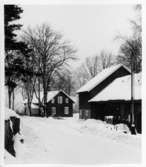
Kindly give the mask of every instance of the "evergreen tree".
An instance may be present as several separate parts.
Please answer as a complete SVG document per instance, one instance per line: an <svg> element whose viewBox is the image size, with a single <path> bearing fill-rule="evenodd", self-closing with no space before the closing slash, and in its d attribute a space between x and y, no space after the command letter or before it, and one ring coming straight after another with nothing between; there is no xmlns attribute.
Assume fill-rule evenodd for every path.
<svg viewBox="0 0 146 167"><path fill-rule="evenodd" d="M15 21L19 19L20 19L20 14L24 11L21 8L15 5L4 5L4 18L5 34L5 48L6 52L13 50L14 50L18 49L18 43L15 38L17 36L14 31L20 29L22 25L13 23L13 21Z"/></svg>
<svg viewBox="0 0 146 167"><path fill-rule="evenodd" d="M22 73L23 61L20 52L24 52L26 50L26 46L23 42L17 41L16 37L17 37L16 33L15 32L16 30L20 30L20 29L22 25L18 24L15 23L16 20L20 19L20 15L23 11L21 8L15 5L4 5L4 19L5 37L5 84L6 84L8 88L9 104L9 108L14 108L14 99L13 102L13 107L11 101L12 95L13 93L13 100L14 98L14 89L17 85L17 82L19 78L21 71Z"/></svg>

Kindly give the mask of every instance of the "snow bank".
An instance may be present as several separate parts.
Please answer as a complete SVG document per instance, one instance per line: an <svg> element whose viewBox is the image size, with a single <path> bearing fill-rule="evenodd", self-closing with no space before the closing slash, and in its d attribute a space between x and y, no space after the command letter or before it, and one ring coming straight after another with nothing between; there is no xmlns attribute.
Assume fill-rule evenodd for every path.
<svg viewBox="0 0 146 167"><path fill-rule="evenodd" d="M75 113L74 115L73 113L73 118L75 119L79 119L79 113Z"/></svg>
<svg viewBox="0 0 146 167"><path fill-rule="evenodd" d="M131 145L131 146L135 146L140 147L141 139L139 138L141 138L139 134L137 135L131 135L131 133L128 126L125 124L117 124L115 125L106 123L106 122L100 120L90 119L85 120L79 119L79 114L74 114L74 117L72 118L64 118L67 122L68 120L68 126L70 126L73 130L74 128L74 132L72 131L71 133L76 133L77 130L82 136L82 134L86 134L96 136L100 136L116 142L118 142Z"/></svg>
<svg viewBox="0 0 146 167"><path fill-rule="evenodd" d="M109 124L105 122L100 120L99 120L90 119L86 120L84 124L86 125L83 125L91 128L95 128L99 130L101 130L107 132L111 131L113 133L118 133L116 132L121 133L126 133L130 134L130 131L127 125L125 124L116 124L118 125Z"/></svg>
<svg viewBox="0 0 146 167"><path fill-rule="evenodd" d="M23 113L24 111L24 100L22 95L22 91L21 88L15 88L14 92L15 96L14 103L14 108L17 113ZM8 89L6 85L5 88L5 107L7 107L8 109L9 105L9 101L8 98L9 100L8 93ZM13 99L10 100L13 101Z"/></svg>
<svg viewBox="0 0 146 167"><path fill-rule="evenodd" d="M118 124L117 124L114 126L116 130L123 133L127 133L130 134L131 133L129 127L125 124L120 123Z"/></svg>
<svg viewBox="0 0 146 167"><path fill-rule="evenodd" d="M22 127L21 127L24 140L23 145L20 141L22 136L15 136L16 144L15 142L16 156L15 163L36 163L67 164L102 164L125 163L139 163L141 155L140 154L140 136L134 136L121 132L121 130L117 131L115 127L102 121L92 119L86 120L82 120L78 119L78 114L75 114L73 118L67 118L57 119L52 117L48 118L33 117L23 116L21 119ZM6 160L7 163L9 163L9 156ZM117 129L121 126L122 125L118 125Z"/></svg>
<svg viewBox="0 0 146 167"><path fill-rule="evenodd" d="M18 158L22 155L24 150L25 150L24 143L24 137L21 133L21 135L17 133L13 138L15 142L14 143L14 148L16 151L16 157Z"/></svg>
<svg viewBox="0 0 146 167"><path fill-rule="evenodd" d="M140 137L142 135L131 135L130 131L127 125L123 124L119 124L115 125L109 124L105 122L99 120L89 119L85 121L81 123L80 122L80 126L79 131L82 133L89 133L87 134L99 136L109 139L107 140L113 140L113 141L122 143L137 147L140 147L141 140Z"/></svg>
<svg viewBox="0 0 146 167"><path fill-rule="evenodd" d="M4 155L4 160L8 161L6 162L9 163L14 163L16 160L16 158L9 153L9 152L5 150Z"/></svg>
<svg viewBox="0 0 146 167"><path fill-rule="evenodd" d="M16 112L11 109L7 108L5 108L5 120L11 119L9 118L12 117L20 118L18 114L16 114Z"/></svg>

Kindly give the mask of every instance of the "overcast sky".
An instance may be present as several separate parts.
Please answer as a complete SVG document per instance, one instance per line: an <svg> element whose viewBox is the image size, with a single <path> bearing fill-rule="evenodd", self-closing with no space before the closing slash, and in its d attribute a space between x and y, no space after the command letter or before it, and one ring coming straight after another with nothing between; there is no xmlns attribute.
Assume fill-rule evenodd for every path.
<svg viewBox="0 0 146 167"><path fill-rule="evenodd" d="M65 39L70 40L78 51L77 56L83 61L85 57L94 55L102 50L102 49L110 51L117 55L119 47L120 42L113 40L119 33L123 35L130 35L132 30L130 25L129 20L135 18L135 13L133 8L133 4L131 5L127 4L103 5L87 5L82 5L21 5L24 11L21 15L21 19L20 21L23 25L24 29L30 26L34 26L38 24L39 25L43 23L47 23L53 27L56 30L64 34ZM74 66L80 63L75 63Z"/></svg>

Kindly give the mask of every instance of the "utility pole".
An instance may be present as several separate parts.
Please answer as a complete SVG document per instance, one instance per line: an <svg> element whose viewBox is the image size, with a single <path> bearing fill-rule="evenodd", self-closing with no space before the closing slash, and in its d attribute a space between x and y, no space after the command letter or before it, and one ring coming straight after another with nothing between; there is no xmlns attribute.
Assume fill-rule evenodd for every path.
<svg viewBox="0 0 146 167"><path fill-rule="evenodd" d="M134 54L131 54L131 123L130 121L131 125L131 134L134 134L132 135L136 134L135 122L134 113L134 63L135 65L134 60Z"/></svg>

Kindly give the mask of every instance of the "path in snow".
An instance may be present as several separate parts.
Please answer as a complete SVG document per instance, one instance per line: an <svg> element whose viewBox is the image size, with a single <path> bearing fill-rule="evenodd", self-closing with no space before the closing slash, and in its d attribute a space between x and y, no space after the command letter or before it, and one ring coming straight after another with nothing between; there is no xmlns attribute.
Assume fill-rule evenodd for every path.
<svg viewBox="0 0 146 167"><path fill-rule="evenodd" d="M51 118L22 117L21 122L22 120L22 133L24 137L24 144L16 143L17 155L16 162L13 159L13 163L61 163L66 164L66 163L73 164L96 164L119 163L139 163L141 155L139 142L134 142L137 144L128 144L119 138L117 137L116 139L110 136L102 135L102 129L100 129L101 132L96 134L89 130L86 126L82 126L85 122L78 120L69 118L60 120ZM131 143L138 140L131 140L130 138ZM6 162L10 162L9 159L6 158ZM128 139L128 134L126 138Z"/></svg>

